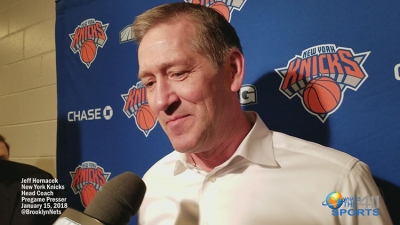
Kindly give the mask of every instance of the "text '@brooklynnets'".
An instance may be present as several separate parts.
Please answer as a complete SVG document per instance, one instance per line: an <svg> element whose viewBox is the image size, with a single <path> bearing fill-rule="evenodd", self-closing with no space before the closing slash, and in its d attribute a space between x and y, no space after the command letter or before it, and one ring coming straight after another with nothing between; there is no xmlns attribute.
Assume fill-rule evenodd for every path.
<svg viewBox="0 0 400 225"><path fill-rule="evenodd" d="M28 178L23 178L21 182L21 215L59 215L62 213L62 209L68 208L67 199L60 197L56 194L59 190L63 190L65 189L64 185L59 184L57 178L50 179Z"/></svg>

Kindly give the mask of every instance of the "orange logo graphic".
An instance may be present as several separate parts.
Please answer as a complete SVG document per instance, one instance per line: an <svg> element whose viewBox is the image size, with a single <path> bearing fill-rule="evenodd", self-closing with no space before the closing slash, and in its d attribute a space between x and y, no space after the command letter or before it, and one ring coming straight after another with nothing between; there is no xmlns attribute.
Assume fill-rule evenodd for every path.
<svg viewBox="0 0 400 225"><path fill-rule="evenodd" d="M71 187L75 195L79 193L82 204L86 208L90 202L98 191L105 185L111 173L109 172L104 172L103 168L97 165L97 163L91 161L87 161L76 167L75 172L69 172L72 178Z"/></svg>
<svg viewBox="0 0 400 225"><path fill-rule="evenodd" d="M290 99L296 95L301 98L304 108L310 113L318 117L323 123L327 119L329 115L335 112L340 106L342 102L345 90L348 88L356 91L362 84L368 76L362 65L368 56L370 52L367 52L355 54L352 49L340 47L336 48L335 44L326 44L312 47L307 49L302 52L301 56L297 55L289 61L286 67L275 69L276 72L282 77L282 81L279 90Z"/></svg>
<svg viewBox="0 0 400 225"><path fill-rule="evenodd" d="M95 59L97 55L98 46L102 48L107 40L106 30L107 30L109 24L104 24L100 21L93 19L87 19L75 28L75 32L69 35L72 41L70 47L73 53L75 54L79 51L80 58L83 63L89 68L92 63Z"/></svg>
<svg viewBox="0 0 400 225"><path fill-rule="evenodd" d="M151 110L148 104L146 93L146 89L140 80L136 85L129 89L128 93L121 96L125 102L124 106L123 111L128 118L134 117L137 126L139 130L140 130L144 133L147 138L151 130L153 130L157 123L157 118Z"/></svg>
<svg viewBox="0 0 400 225"><path fill-rule="evenodd" d="M248 0L237 0L233 1L229 0L185 0L185 2L207 6L207 7L212 8L217 11L221 14L230 22L233 10L237 10L240 11L243 6L246 2Z"/></svg>

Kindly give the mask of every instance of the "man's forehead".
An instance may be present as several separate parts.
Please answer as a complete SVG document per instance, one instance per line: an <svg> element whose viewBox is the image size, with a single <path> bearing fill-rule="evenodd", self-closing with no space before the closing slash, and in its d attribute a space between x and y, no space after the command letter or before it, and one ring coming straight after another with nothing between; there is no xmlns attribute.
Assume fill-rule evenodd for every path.
<svg viewBox="0 0 400 225"><path fill-rule="evenodd" d="M177 64L186 65L193 63L194 59L188 57L188 54L192 55L193 52L194 54L199 53L194 50L193 43L194 32L193 28L188 28L185 21L177 26L171 26L172 24L163 23L162 25L155 27L148 31L144 36L139 46L138 51L139 70L138 77L140 79L146 75L146 71L141 71L147 67L154 68L156 63L158 68L167 68ZM160 54L154 56L154 52L159 52ZM160 62L160 64L154 62Z"/></svg>

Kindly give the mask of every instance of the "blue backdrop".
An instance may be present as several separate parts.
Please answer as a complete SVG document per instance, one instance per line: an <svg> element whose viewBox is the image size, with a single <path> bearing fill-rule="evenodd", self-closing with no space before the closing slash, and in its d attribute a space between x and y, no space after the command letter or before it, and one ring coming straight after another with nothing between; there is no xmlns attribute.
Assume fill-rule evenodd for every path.
<svg viewBox="0 0 400 225"><path fill-rule="evenodd" d="M197 1L192 2L214 7L215 2L223 2L226 6L225 15L236 29L242 42L246 59L246 77L239 96L244 109L257 111L269 128L335 148L353 155L368 164L389 208L393 221L400 224L398 200L400 196L400 145L398 139L400 135L400 38L400 1L391 0L378 2L373 0L357 1L272 1L251 0ZM161 0L144 1L132 0L105 1L95 0L82 0L78 3L66 0L57 0L56 41L58 103L57 159L57 174L60 181L68 187L65 194L71 207L82 210L90 201L94 191L99 191L108 180L125 171L131 171L142 176L149 167L173 149L157 121L140 110L147 102L143 87L137 78L137 45L133 42L129 27L137 15L152 7L173 1ZM133 218L130 224L136 224L137 218Z"/></svg>

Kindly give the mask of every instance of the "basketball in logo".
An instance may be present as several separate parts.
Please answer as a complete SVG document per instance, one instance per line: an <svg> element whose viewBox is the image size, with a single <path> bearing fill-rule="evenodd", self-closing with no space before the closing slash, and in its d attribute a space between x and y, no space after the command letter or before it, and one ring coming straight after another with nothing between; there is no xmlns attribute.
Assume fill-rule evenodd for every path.
<svg viewBox="0 0 400 225"><path fill-rule="evenodd" d="M209 6L209 8L211 8L215 10L225 17L225 19L229 21L229 15L230 17L229 13L230 14L229 10L227 6L224 2L222 2L218 1L220 2L215 2L215 3Z"/></svg>
<svg viewBox="0 0 400 225"><path fill-rule="evenodd" d="M341 97L341 90L339 86L332 78L328 77L317 77L309 82L305 88L303 94L303 100L306 107L311 111L318 114L325 114L335 109L338 105L340 101Z"/></svg>
<svg viewBox="0 0 400 225"><path fill-rule="evenodd" d="M144 130L148 130L152 128L155 125L156 121L156 117L152 111L151 110L149 105L147 104L143 104L138 110L136 116L136 120L139 127Z"/></svg>
<svg viewBox="0 0 400 225"><path fill-rule="evenodd" d="M93 40L86 40L83 44L80 51L80 55L83 62L87 63L91 63L94 59L95 58L97 49L95 44Z"/></svg>
<svg viewBox="0 0 400 225"><path fill-rule="evenodd" d="M88 183L82 188L81 193L81 200L84 206L87 207L93 198L96 194L97 192L93 184L89 183Z"/></svg>

